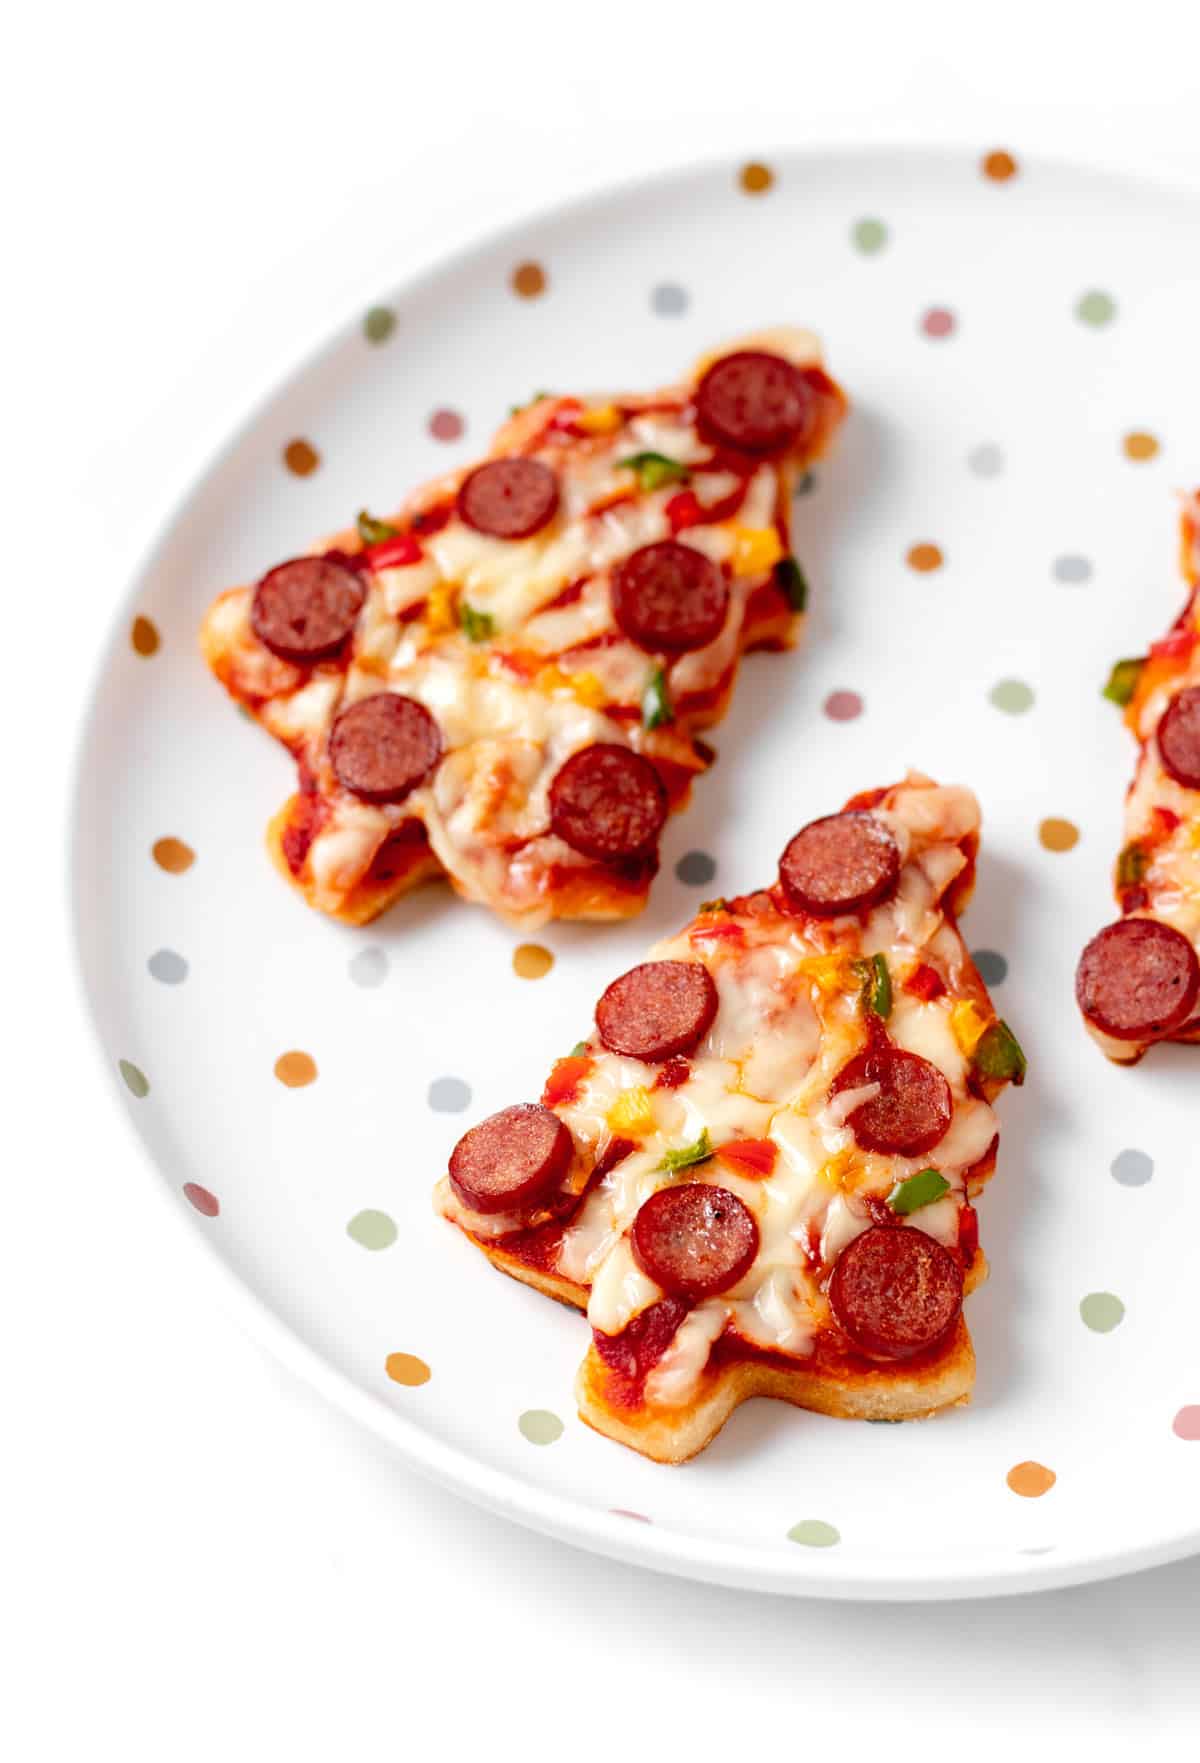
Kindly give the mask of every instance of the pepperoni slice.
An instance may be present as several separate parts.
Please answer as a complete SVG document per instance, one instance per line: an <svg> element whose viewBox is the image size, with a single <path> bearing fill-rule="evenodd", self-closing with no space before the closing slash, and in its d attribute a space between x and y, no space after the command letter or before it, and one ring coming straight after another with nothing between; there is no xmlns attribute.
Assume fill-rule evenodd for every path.
<svg viewBox="0 0 1200 1763"><path fill-rule="evenodd" d="M655 767L644 756L618 744L596 743L573 754L558 771L550 785L549 798L552 831L578 852L603 862L652 853L667 815L667 792Z"/></svg>
<svg viewBox="0 0 1200 1763"><path fill-rule="evenodd" d="M1119 1040L1142 1041L1154 1039L1182 1025L1194 1011L1200 989L1200 963L1191 942L1172 926L1150 917L1127 917L1102 929L1084 949L1076 972L1076 999L1084 1017L1103 1033Z"/></svg>
<svg viewBox="0 0 1200 1763"><path fill-rule="evenodd" d="M1158 724L1157 739L1160 756L1165 769L1178 782L1188 789L1200 789L1200 686L1192 686L1181 691L1171 702Z"/></svg>
<svg viewBox="0 0 1200 1763"><path fill-rule="evenodd" d="M438 725L423 705L410 697L385 691L354 702L337 716L330 738L330 758L334 772L342 786L369 803L399 802L430 773L442 755L443 743Z"/></svg>
<svg viewBox="0 0 1200 1763"><path fill-rule="evenodd" d="M900 872L900 851L892 834L884 822L870 812L855 810L814 820L793 837L780 859L779 878L785 897L794 908L817 917L831 917L862 911L877 905L894 891Z"/></svg>
<svg viewBox="0 0 1200 1763"><path fill-rule="evenodd" d="M726 447L756 454L769 453L809 440L816 422L816 397L802 371L781 357L765 351L746 350L722 357L704 374L696 394L698 425L707 438Z"/></svg>
<svg viewBox="0 0 1200 1763"><path fill-rule="evenodd" d="M630 1234L634 1257L644 1272L670 1295L698 1301L733 1287L751 1267L759 1247L759 1231L754 1216L738 1197L725 1188L704 1183L691 1183L660 1189L641 1206Z"/></svg>
<svg viewBox="0 0 1200 1763"><path fill-rule="evenodd" d="M365 585L356 571L341 561L314 555L287 561L266 574L255 588L249 620L256 637L277 656L294 663L307 664L332 656L351 633L365 597Z"/></svg>
<svg viewBox="0 0 1200 1763"><path fill-rule="evenodd" d="M458 492L457 511L465 523L480 532L504 539L517 539L529 536L547 524L556 512L559 495L557 477L543 462L523 457L492 459L467 475Z"/></svg>
<svg viewBox="0 0 1200 1763"><path fill-rule="evenodd" d="M619 626L639 647L652 652L681 652L701 648L713 641L724 625L730 597L729 587L718 565L694 547L669 540L639 548L626 558L614 570L611 589L613 612Z"/></svg>
<svg viewBox="0 0 1200 1763"><path fill-rule="evenodd" d="M854 1239L843 1251L834 1267L828 1293L835 1316L849 1339L867 1355L888 1359L904 1359L933 1346L947 1334L960 1312L963 1295L963 1277L957 1258L935 1239L915 1227L875 1225Z"/></svg>
<svg viewBox="0 0 1200 1763"><path fill-rule="evenodd" d="M641 964L618 978L605 991L596 1008L596 1022L601 1038L608 1050L648 1062L658 1062L693 1051L712 1025L718 1006L718 993L708 969L698 962L665 960Z"/></svg>
<svg viewBox="0 0 1200 1763"><path fill-rule="evenodd" d="M560 1118L541 1104L518 1104L495 1113L463 1135L451 1154L448 1173L452 1188L464 1206L488 1214L529 1209L563 1181L572 1159L573 1144L570 1132Z"/></svg>
<svg viewBox="0 0 1200 1763"><path fill-rule="evenodd" d="M878 1083L879 1094L856 1107L847 1117L859 1146L870 1151L903 1156L924 1155L944 1137L951 1123L953 1104L949 1084L940 1070L924 1057L884 1044L857 1055L840 1070L831 1088L834 1095Z"/></svg>

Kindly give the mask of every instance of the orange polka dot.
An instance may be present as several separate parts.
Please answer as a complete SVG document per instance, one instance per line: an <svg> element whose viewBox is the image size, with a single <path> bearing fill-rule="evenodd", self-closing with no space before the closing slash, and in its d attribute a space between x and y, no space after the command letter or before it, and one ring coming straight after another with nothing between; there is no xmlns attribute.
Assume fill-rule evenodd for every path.
<svg viewBox="0 0 1200 1763"><path fill-rule="evenodd" d="M1054 1486L1057 1478L1055 1472L1044 1465L1031 1459L1012 1466L1006 1477L1008 1487L1015 1493L1023 1497L1032 1498L1041 1497Z"/></svg>
<svg viewBox="0 0 1200 1763"><path fill-rule="evenodd" d="M1042 820L1039 826L1039 841L1045 849L1055 852L1064 852L1070 850L1078 843L1080 835L1079 830L1072 821L1063 818L1049 817Z"/></svg>
<svg viewBox="0 0 1200 1763"><path fill-rule="evenodd" d="M1126 457L1135 462L1143 462L1154 458L1160 450L1160 444L1155 436L1145 431L1132 431L1123 436L1122 447Z"/></svg>
<svg viewBox="0 0 1200 1763"><path fill-rule="evenodd" d="M305 477L312 474L320 465L320 455L306 439L298 438L289 442L284 450L283 457L286 468L295 475Z"/></svg>
<svg viewBox="0 0 1200 1763"><path fill-rule="evenodd" d="M385 1360L385 1369L389 1378L396 1383L410 1387L417 1387L429 1381L431 1377L430 1367L420 1358L414 1355L402 1352L391 1352Z"/></svg>
<svg viewBox="0 0 1200 1763"><path fill-rule="evenodd" d="M130 639L134 652L143 657L149 657L155 654L160 647L161 639L156 625L147 617L139 615L134 620L131 628Z"/></svg>
<svg viewBox="0 0 1200 1763"><path fill-rule="evenodd" d="M277 1079L287 1087L304 1087L315 1081L318 1074L316 1063L308 1053L302 1051L292 1050L281 1055L275 1063L274 1072Z"/></svg>
<svg viewBox="0 0 1200 1763"><path fill-rule="evenodd" d="M551 951L539 944L522 944L514 951L512 959L513 970L518 977L531 980L543 977L550 971L554 964L554 957Z"/></svg>
<svg viewBox="0 0 1200 1763"><path fill-rule="evenodd" d="M195 860L195 852L185 842L173 837L164 837L156 841L152 848L153 859L157 865L169 874L180 874L189 869Z"/></svg>
<svg viewBox="0 0 1200 1763"><path fill-rule="evenodd" d="M944 556L938 545L928 542L920 542L911 546L906 556L906 561L913 570L922 573L931 572L941 567L944 561Z"/></svg>
<svg viewBox="0 0 1200 1763"><path fill-rule="evenodd" d="M546 272L538 262L528 261L516 266L512 273L511 286L517 295L524 298L534 298L540 296L545 290L547 283Z"/></svg>
<svg viewBox="0 0 1200 1763"><path fill-rule="evenodd" d="M739 180L742 190L749 194L756 195L764 193L770 189L774 181L774 175L768 166L760 162L750 162L742 166L739 175Z"/></svg>
<svg viewBox="0 0 1200 1763"><path fill-rule="evenodd" d="M1006 150L993 150L985 155L981 163L981 168L984 176L993 181L1001 182L1008 181L1016 175L1018 170L1017 160Z"/></svg>

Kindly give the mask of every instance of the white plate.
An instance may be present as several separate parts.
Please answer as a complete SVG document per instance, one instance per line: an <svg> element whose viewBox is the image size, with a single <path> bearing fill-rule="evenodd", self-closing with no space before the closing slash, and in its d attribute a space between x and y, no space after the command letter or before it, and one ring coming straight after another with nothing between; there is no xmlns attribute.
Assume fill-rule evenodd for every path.
<svg viewBox="0 0 1200 1763"><path fill-rule="evenodd" d="M1164 630L1179 602L1173 491L1200 478L1200 407L1191 370L1200 297L1200 201L1188 193L1036 163L997 179L970 155L874 152L779 156L768 188L749 193L733 164L647 184L546 216L377 298L397 319L388 338L368 340L361 311L252 418L185 500L132 590L105 658L82 742L74 874L84 976L107 1062L149 1093L124 1097L161 1189L213 1252L247 1317L293 1365L447 1485L542 1530L632 1561L747 1587L857 1597L948 1596L1061 1584L1159 1562L1199 1547L1200 1281L1195 1049L1159 1049L1135 1072L1109 1068L1084 1036L1071 1001L1076 950L1112 912L1108 880L1133 753L1116 711L1098 696L1109 663ZM978 789L986 838L967 940L1008 960L996 997L1031 1057L1028 1086L1005 1098L1001 1167L980 1211L993 1278L968 1306L980 1364L975 1404L920 1426L853 1426L760 1401L743 1408L698 1462L658 1468L583 1428L570 1389L587 1338L583 1320L500 1276L430 1210L429 1190L466 1123L538 1088L548 1063L582 1033L599 989L708 894L763 882L792 829L911 764ZM714 772L666 834L663 871L645 918L622 927L552 926L553 972L534 983L513 974L514 935L440 889L427 889L358 933L310 914L267 864L262 829L292 780L287 756L236 714L200 663L194 634L209 596L482 447L506 408L536 389L655 385L724 338L779 319L814 325L856 405L840 447L797 508L797 546L815 590L804 650L748 661ZM346 1229L365 1210L395 1221L391 1246L366 1249ZM1058 1478L1040 1498L1013 1492L1008 1471L1033 1460ZM317 1081L289 1089L273 1073L286 1050L312 1055ZM1086 1325L1080 1301L1113 1293L1125 1314L1107 1333ZM150 853L161 837L187 841L196 862L172 875ZM716 880L689 886L675 863L698 850L716 859ZM301 437L321 454L310 476L289 474L282 450ZM1002 680L1030 686L1033 707L1013 714L990 701ZM391 1354L423 1360L433 1374L418 1386L388 1376ZM1072 850L1045 849L1038 830L1050 818L1080 829ZM543 292L518 296L510 278L520 263L544 267ZM859 693L863 713L838 722L823 710L831 693ZM1144 431L1161 443L1153 458L1130 459L1123 437ZM941 566L921 573L905 560L914 544L939 547ZM152 656L130 644L135 614L162 637ZM1087 1315L1109 1322L1120 1306L1094 1300Z"/></svg>

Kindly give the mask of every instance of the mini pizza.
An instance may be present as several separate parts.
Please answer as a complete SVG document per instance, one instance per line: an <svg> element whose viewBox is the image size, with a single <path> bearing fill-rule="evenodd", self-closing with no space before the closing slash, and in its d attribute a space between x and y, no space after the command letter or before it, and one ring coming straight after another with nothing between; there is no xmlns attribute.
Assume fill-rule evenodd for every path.
<svg viewBox="0 0 1200 1763"><path fill-rule="evenodd" d="M271 823L267 844L279 869L313 907L351 924L366 923L423 878L443 873L458 892L523 927L559 918L619 918L641 910L657 868L660 830L713 756L697 735L724 715L744 651L791 646L804 608L805 580L791 552L790 509L796 477L827 449L846 407L809 333L783 328L710 355L683 384L646 395L585 398L541 394L504 424L486 461L428 484L386 521L361 514L357 527L217 598L201 631L205 658L228 691L296 757L300 785Z"/></svg>
<svg viewBox="0 0 1200 1763"><path fill-rule="evenodd" d="M955 922L973 886L980 814L973 794L913 775L806 826L787 845L770 889L704 906L692 923L611 984L597 1003L593 1033L554 1066L539 1102L508 1107L469 1130L455 1147L434 1202L502 1271L586 1312L593 1336L576 1384L580 1414L592 1427L658 1461L679 1462L702 1450L741 1401L761 1394L834 1416L897 1421L968 1400L975 1369L962 1298L986 1276L973 1201L996 1165L998 1092L1023 1080L1026 1062L1012 1033L996 1014Z"/></svg>
<svg viewBox="0 0 1200 1763"><path fill-rule="evenodd" d="M1076 973L1076 998L1088 1030L1110 1060L1134 1064L1156 1040L1200 1042L1200 710L1200 496L1186 504L1183 519L1183 567L1190 588L1186 604L1165 638L1153 644L1146 656L1116 663L1104 693L1125 708L1125 718L1140 747L1135 775L1126 797L1123 846L1115 868L1115 890L1122 916L1098 932L1083 952Z"/></svg>

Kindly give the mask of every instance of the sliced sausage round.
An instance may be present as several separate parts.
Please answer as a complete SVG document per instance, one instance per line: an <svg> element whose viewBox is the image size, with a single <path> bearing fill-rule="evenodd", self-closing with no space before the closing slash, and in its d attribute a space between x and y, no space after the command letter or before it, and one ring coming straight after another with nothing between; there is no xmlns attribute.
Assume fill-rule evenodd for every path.
<svg viewBox="0 0 1200 1763"><path fill-rule="evenodd" d="M670 539L640 548L619 563L612 575L611 595L614 616L621 629L635 644L650 652L683 652L703 647L715 639L725 623L730 597L729 587L720 568L701 551Z"/></svg>
<svg viewBox="0 0 1200 1763"><path fill-rule="evenodd" d="M780 859L779 876L785 899L795 908L812 916L826 918L868 910L890 896L896 886L900 871L900 850L888 826L874 814L859 809L814 820L793 837Z"/></svg>
<svg viewBox="0 0 1200 1763"><path fill-rule="evenodd" d="M399 802L427 777L442 756L443 744L440 728L428 710L416 700L401 694L384 691L354 702L337 716L330 737L330 760L336 776L343 787L370 803Z"/></svg>
<svg viewBox="0 0 1200 1763"><path fill-rule="evenodd" d="M759 1230L753 1214L735 1194L721 1187L698 1182L659 1189L640 1207L630 1236L635 1261L667 1294L698 1301L731 1288L747 1273L759 1249Z"/></svg>
<svg viewBox="0 0 1200 1763"><path fill-rule="evenodd" d="M560 1118L541 1104L518 1104L495 1113L463 1135L451 1154L448 1173L452 1189L465 1206L482 1213L528 1210L558 1187L568 1171L574 1147L570 1132Z"/></svg>
<svg viewBox="0 0 1200 1763"><path fill-rule="evenodd" d="M1157 742L1163 766L1175 780L1186 788L1200 790L1200 686L1192 686L1181 691L1172 701L1160 719L1157 730Z"/></svg>
<svg viewBox="0 0 1200 1763"><path fill-rule="evenodd" d="M699 962L666 960L643 963L618 978L605 990L596 1008L596 1024L605 1046L616 1053L654 1063L693 1051L711 1027L718 1007L718 992L708 969Z"/></svg>
<svg viewBox="0 0 1200 1763"><path fill-rule="evenodd" d="M857 1237L840 1253L827 1290L835 1317L854 1345L873 1358L902 1359L934 1346L947 1335L961 1311L964 1279L957 1258L935 1239L915 1227L875 1225Z"/></svg>
<svg viewBox="0 0 1200 1763"><path fill-rule="evenodd" d="M721 446L755 454L768 454L807 440L813 431L816 414L816 399L811 385L800 370L780 356L765 351L747 350L721 357L704 375L696 392L697 422L705 437Z"/></svg>
<svg viewBox="0 0 1200 1763"><path fill-rule="evenodd" d="M365 597L365 584L357 572L342 561L318 556L307 556L285 562L266 574L255 588L250 614L251 626L256 637L278 657L299 664L313 663L334 655L352 631Z"/></svg>
<svg viewBox="0 0 1200 1763"><path fill-rule="evenodd" d="M1180 931L1156 919L1138 916L1124 918L1102 929L1084 949L1076 973L1076 997L1081 1012L1100 1032L1119 1040L1148 1041L1181 1026L1194 1013L1200 991L1200 961L1192 944Z"/></svg>
<svg viewBox="0 0 1200 1763"><path fill-rule="evenodd" d="M943 1073L926 1058L889 1045L880 1045L857 1055L840 1070L831 1088L834 1095L877 1084L878 1094L856 1106L846 1118L860 1147L870 1151L907 1157L927 1154L945 1135L951 1123L953 1104L950 1087Z"/></svg>
<svg viewBox="0 0 1200 1763"><path fill-rule="evenodd" d="M556 512L559 496L558 481L552 469L538 460L522 457L490 460L471 472L462 483L457 496L457 511L465 523L480 532L503 539L518 539L528 537L548 523Z"/></svg>
<svg viewBox="0 0 1200 1763"><path fill-rule="evenodd" d="M604 862L651 854L655 848L667 814L667 792L657 769L643 756L616 743L597 743L573 753L556 774L548 790L552 831L579 853Z"/></svg>

